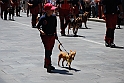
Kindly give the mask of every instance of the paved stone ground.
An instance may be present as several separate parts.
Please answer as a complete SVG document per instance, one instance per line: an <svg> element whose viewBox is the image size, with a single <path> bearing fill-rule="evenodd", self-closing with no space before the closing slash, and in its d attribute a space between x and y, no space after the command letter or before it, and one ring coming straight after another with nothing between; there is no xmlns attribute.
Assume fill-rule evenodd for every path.
<svg viewBox="0 0 124 83"><path fill-rule="evenodd" d="M59 22L59 18L58 21L58 33L59 39L63 44L64 48L69 52L70 48L72 50L76 50L77 52L75 59L72 63L72 70L68 70L67 67L63 68L57 66L57 61L59 52L58 47L57 47L59 43L57 41L53 50L52 61L53 65L57 68L52 72L54 73L48 73L47 74L46 69L43 68L44 52L43 44L42 44L40 39L38 30L31 28L31 24L30 23L31 17L26 17L26 13L21 13L22 17L15 17L15 21L8 21L10 20L5 21L1 19L0 20L0 83L53 83L124 83L124 31L124 27L122 26L121 25L121 29L116 29L115 34L115 42L118 47L117 48L113 48L105 47L104 45L105 23L98 22L88 21L88 25L89 29L86 29L82 27L78 32L78 37L73 37L72 35L72 31L70 31L71 35L65 36L60 36Z"/></svg>

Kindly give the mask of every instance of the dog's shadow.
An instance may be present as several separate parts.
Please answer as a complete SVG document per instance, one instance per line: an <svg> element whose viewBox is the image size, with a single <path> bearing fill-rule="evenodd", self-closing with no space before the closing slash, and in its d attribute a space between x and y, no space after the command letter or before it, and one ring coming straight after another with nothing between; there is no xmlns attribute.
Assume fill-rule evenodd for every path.
<svg viewBox="0 0 124 83"><path fill-rule="evenodd" d="M72 70L76 72L77 72L82 70L78 70L74 68L62 67L63 68L70 70Z"/></svg>
<svg viewBox="0 0 124 83"><path fill-rule="evenodd" d="M67 69L69 70L64 70L56 69L51 72L52 73L57 73L67 75L73 75L73 73L68 72L71 70L72 70L76 72L80 71L82 70L78 70L74 68L69 69L68 67L60 67L63 68Z"/></svg>

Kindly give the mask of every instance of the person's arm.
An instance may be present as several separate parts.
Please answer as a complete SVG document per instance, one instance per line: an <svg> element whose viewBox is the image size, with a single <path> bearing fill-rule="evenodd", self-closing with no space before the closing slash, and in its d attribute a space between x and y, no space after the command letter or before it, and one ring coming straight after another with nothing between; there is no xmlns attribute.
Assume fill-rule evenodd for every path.
<svg viewBox="0 0 124 83"><path fill-rule="evenodd" d="M4 4L3 1L0 0L0 3L3 4Z"/></svg>
<svg viewBox="0 0 124 83"><path fill-rule="evenodd" d="M31 7L32 6L34 5L29 2L26 3Z"/></svg>
<svg viewBox="0 0 124 83"><path fill-rule="evenodd" d="M38 29L42 35L45 35L44 31L42 29L38 28Z"/></svg>
<svg viewBox="0 0 124 83"><path fill-rule="evenodd" d="M42 19L40 19L37 24L37 28L42 35L45 35L44 31L39 27L42 25L41 20Z"/></svg>
<svg viewBox="0 0 124 83"><path fill-rule="evenodd" d="M10 1L10 2L13 6L14 2L11 0Z"/></svg>
<svg viewBox="0 0 124 83"><path fill-rule="evenodd" d="M78 1L79 7L81 10L82 8L82 6L80 1Z"/></svg>
<svg viewBox="0 0 124 83"><path fill-rule="evenodd" d="M105 20L105 14L104 13L105 9L105 5L102 4L101 9L102 18Z"/></svg>

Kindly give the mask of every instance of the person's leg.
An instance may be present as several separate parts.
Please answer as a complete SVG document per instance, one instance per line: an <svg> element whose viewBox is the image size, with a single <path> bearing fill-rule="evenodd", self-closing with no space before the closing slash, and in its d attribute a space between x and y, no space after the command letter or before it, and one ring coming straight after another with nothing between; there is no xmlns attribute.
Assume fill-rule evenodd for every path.
<svg viewBox="0 0 124 83"><path fill-rule="evenodd" d="M70 11L69 10L65 10L65 17L64 30L65 30L70 20L69 21L70 15Z"/></svg>
<svg viewBox="0 0 124 83"><path fill-rule="evenodd" d="M14 13L15 8L13 6L12 8L12 19L14 22L14 16L15 14L14 15L15 11Z"/></svg>
<svg viewBox="0 0 124 83"><path fill-rule="evenodd" d="M108 47L110 46L111 32L111 28L106 28L106 32L105 39L105 46Z"/></svg>
<svg viewBox="0 0 124 83"><path fill-rule="evenodd" d="M106 28L105 41L105 45L106 47L110 47L110 45L111 41L110 43L111 37L111 29L112 25L111 20L111 16L112 15L108 14L106 16Z"/></svg>
<svg viewBox="0 0 124 83"><path fill-rule="evenodd" d="M7 8L4 12L4 20L7 20L7 15L8 13Z"/></svg>
<svg viewBox="0 0 124 83"><path fill-rule="evenodd" d="M29 17L29 5L27 8L27 17Z"/></svg>
<svg viewBox="0 0 124 83"><path fill-rule="evenodd" d="M65 36L65 31L64 24L64 20L65 16L64 15L65 13L63 9L60 9L59 12L60 23L61 35L64 36Z"/></svg>
<svg viewBox="0 0 124 83"><path fill-rule="evenodd" d="M3 19L3 11L1 7L1 19Z"/></svg>
<svg viewBox="0 0 124 83"><path fill-rule="evenodd" d="M114 47L115 47L114 40L114 31L116 27L117 21L117 15L116 14L112 15L114 14L108 14L110 15L106 15L106 26L107 28L105 40L105 44L107 47L106 43L109 45L107 46ZM113 21L113 19L114 19L114 20Z"/></svg>
<svg viewBox="0 0 124 83"><path fill-rule="evenodd" d="M37 15L32 14L32 28L35 28L36 26L36 21Z"/></svg>
<svg viewBox="0 0 124 83"><path fill-rule="evenodd" d="M52 66L51 60L52 50L54 46L55 42L55 37L53 36L41 36L42 41L44 45L45 51L45 55L44 64L44 68L47 68L47 72L52 72L50 71L55 69L56 68ZM49 42L50 41L52 42Z"/></svg>

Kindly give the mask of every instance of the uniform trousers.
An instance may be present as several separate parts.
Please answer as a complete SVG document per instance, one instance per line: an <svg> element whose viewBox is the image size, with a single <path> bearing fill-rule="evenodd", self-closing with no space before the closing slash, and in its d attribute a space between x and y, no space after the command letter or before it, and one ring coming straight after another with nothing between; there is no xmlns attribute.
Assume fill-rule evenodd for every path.
<svg viewBox="0 0 124 83"><path fill-rule="evenodd" d="M44 58L45 62L44 60L44 66L46 66L46 67L51 65L51 58L52 52L55 42L55 36L50 35L52 36L45 35L41 35L41 37L45 50L45 60Z"/></svg>
<svg viewBox="0 0 124 83"><path fill-rule="evenodd" d="M106 14L106 30L105 41L108 43L113 43L114 41L114 32L116 27L117 21L117 16L119 15L115 14Z"/></svg>
<svg viewBox="0 0 124 83"><path fill-rule="evenodd" d="M61 9L60 7L59 12L60 24L61 30L61 34L65 34L65 29L67 26L69 22L70 13L70 9Z"/></svg>

